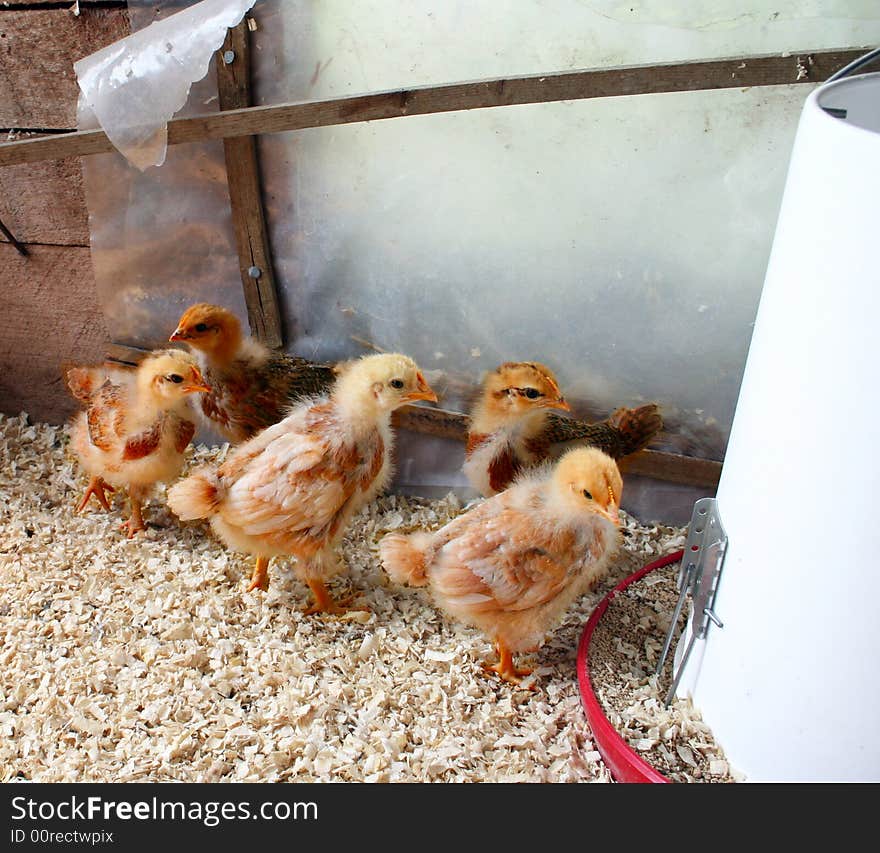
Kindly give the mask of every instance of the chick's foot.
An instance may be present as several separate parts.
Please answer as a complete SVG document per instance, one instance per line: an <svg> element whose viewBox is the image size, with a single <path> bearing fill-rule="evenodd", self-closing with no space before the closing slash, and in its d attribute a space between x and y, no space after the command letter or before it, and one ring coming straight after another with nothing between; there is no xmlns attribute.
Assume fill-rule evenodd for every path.
<svg viewBox="0 0 880 853"><path fill-rule="evenodd" d="M146 529L142 515L140 502L132 498L131 501L131 514L129 518L121 523L121 527L126 531L127 538L132 539L137 533Z"/></svg>
<svg viewBox="0 0 880 853"><path fill-rule="evenodd" d="M503 643L497 642L496 646L500 659L498 663L493 665L484 664L483 669L488 673L494 673L506 682L516 685L520 685L524 677L531 675L533 671L531 668L517 667L514 665L512 652ZM527 688L534 691L535 687L533 683Z"/></svg>
<svg viewBox="0 0 880 853"><path fill-rule="evenodd" d="M77 507L76 512L82 512L89 502L92 495L94 495L102 507L106 510L110 511L110 506L107 498L105 492L108 491L112 493L116 490L104 481L99 475L92 477L81 501Z"/></svg>
<svg viewBox="0 0 880 853"><path fill-rule="evenodd" d="M268 567L270 562L269 558L263 557L257 557L250 583L246 591L251 592L259 589L265 592L269 589Z"/></svg>
<svg viewBox="0 0 880 853"><path fill-rule="evenodd" d="M348 596L338 601L334 600L323 581L319 580L309 580L308 583L316 602L303 611L304 615L313 615L317 613L324 613L334 615L343 614L350 611L369 611L367 607L354 607L346 606L355 598L356 594Z"/></svg>

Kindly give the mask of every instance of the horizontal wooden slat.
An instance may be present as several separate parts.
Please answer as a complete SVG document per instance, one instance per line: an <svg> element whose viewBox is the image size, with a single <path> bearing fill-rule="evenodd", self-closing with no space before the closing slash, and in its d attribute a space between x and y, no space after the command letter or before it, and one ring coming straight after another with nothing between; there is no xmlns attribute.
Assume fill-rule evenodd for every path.
<svg viewBox="0 0 880 853"><path fill-rule="evenodd" d="M0 6L0 128L14 128L55 129L76 127L76 110L78 91L73 62L129 34L128 16L125 9L82 8L78 16L68 9L2 11Z"/></svg>
<svg viewBox="0 0 880 853"><path fill-rule="evenodd" d="M95 364L103 361L107 332L96 296L89 249L77 247L28 246L29 257L20 257L10 244L0 244L0 267L3 271L3 286L0 290L0 315L5 319L0 337L0 411L12 415L25 410L32 419L52 423L61 423L79 407L67 391L62 380L62 364L67 363Z"/></svg>
<svg viewBox="0 0 880 853"><path fill-rule="evenodd" d="M669 482L715 489L718 484L722 466L722 462L660 451L644 450L623 459L620 466L623 472ZM469 421L467 414L425 406L405 405L393 413L392 422L395 428L456 440L462 442L466 440ZM114 343L104 348L108 359L127 364L136 364L148 351L143 349Z"/></svg>
<svg viewBox="0 0 880 853"><path fill-rule="evenodd" d="M722 463L718 461L653 450L643 450L621 460L620 468L623 473L649 477L657 480L715 489L719 481L722 467Z"/></svg>
<svg viewBox="0 0 880 853"><path fill-rule="evenodd" d="M3 0L0 6L0 13L8 11L23 11L35 8L40 9L47 7L61 9L65 11L72 11L75 7L77 0ZM91 7L112 8L127 8L126 0L78 0L80 10Z"/></svg>
<svg viewBox="0 0 880 853"><path fill-rule="evenodd" d="M468 416L464 414L447 410L411 405L405 405L393 413L392 422L395 427L430 435L457 440L462 442L466 441L469 422Z"/></svg>
<svg viewBox="0 0 880 853"><path fill-rule="evenodd" d="M665 481L715 489L718 484L722 465L718 461L653 450L644 450L623 459L620 466L623 472ZM405 406L394 413L393 422L396 427L460 441L466 441L469 418L463 413L418 406Z"/></svg>
<svg viewBox="0 0 880 853"><path fill-rule="evenodd" d="M88 214L84 193L80 158L64 158L30 164L21 164L0 170L0 217L17 239L27 243L79 246L89 246ZM0 241L6 240L0 235Z"/></svg>
<svg viewBox="0 0 880 853"><path fill-rule="evenodd" d="M598 69L423 87L318 101L255 107L172 120L168 125L168 144L270 133L341 124L482 108L633 95L720 89L820 81L865 51L861 50L839 50L785 55L773 55L660 65L643 65ZM76 154L93 154L112 150L112 145L102 131L85 131L47 139L0 144L0 166Z"/></svg>

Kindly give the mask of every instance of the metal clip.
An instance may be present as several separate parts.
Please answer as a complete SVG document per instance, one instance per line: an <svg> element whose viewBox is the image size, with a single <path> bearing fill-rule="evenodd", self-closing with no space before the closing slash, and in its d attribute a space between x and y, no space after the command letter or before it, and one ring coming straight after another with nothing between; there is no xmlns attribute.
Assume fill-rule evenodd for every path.
<svg viewBox="0 0 880 853"><path fill-rule="evenodd" d="M655 670L656 676L661 673L673 641L677 624L687 596L691 595L693 606L690 629L691 636L665 699L667 707L677 688L696 640L706 638L711 623L722 629L724 624L715 613L713 607L728 541L718 513L717 501L713 498L702 498L695 503L686 544L679 572L678 584L680 592L659 661Z"/></svg>

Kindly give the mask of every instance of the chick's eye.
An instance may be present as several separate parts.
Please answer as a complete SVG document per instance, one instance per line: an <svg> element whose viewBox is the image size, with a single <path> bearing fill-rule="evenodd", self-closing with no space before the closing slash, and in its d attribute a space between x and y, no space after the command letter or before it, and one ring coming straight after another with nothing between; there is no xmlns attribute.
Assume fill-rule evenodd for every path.
<svg viewBox="0 0 880 853"><path fill-rule="evenodd" d="M194 326L195 331L202 333L208 330L207 324L203 323L199 323Z"/></svg>
<svg viewBox="0 0 880 853"><path fill-rule="evenodd" d="M542 395L537 389L533 388L527 388L525 392L526 397L530 399L536 399Z"/></svg>
<svg viewBox="0 0 880 853"><path fill-rule="evenodd" d="M178 374L171 374L166 377L167 380L172 382L176 384L180 384L184 381L182 376Z"/></svg>
<svg viewBox="0 0 880 853"><path fill-rule="evenodd" d="M404 382L400 379L394 379L390 381L390 386L396 389L402 389L404 386Z"/></svg>
<svg viewBox="0 0 880 853"><path fill-rule="evenodd" d="M588 490L584 489L583 492L584 497L589 500L592 500L592 495Z"/></svg>

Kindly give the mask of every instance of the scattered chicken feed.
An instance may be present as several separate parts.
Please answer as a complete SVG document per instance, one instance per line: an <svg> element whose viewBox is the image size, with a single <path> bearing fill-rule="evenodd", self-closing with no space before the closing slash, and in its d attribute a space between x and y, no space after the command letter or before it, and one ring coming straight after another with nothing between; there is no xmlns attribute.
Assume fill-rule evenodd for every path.
<svg viewBox="0 0 880 853"><path fill-rule="evenodd" d="M145 505L146 532L129 541L122 533L123 499L117 492L111 514L94 507L77 516L72 511L87 482L68 452L66 429L0 416L0 642L0 781L462 781L611 782L582 712L575 670L576 648L587 617L606 591L633 570L684 545L684 529L642 525L624 513L625 543L606 580L576 604L544 647L533 656L535 690L518 689L483 675L482 663L493 660L493 649L477 631L448 623L431 604L427 592L392 586L377 561L377 542L386 531L439 527L464 509L453 494L441 501L385 496L358 515L341 549L351 572L334 581L336 592L356 591L371 612L352 612L341 618L306 617L300 612L309 595L284 561L272 561L269 594L242 592L253 567L248 557L227 552L203 524L181 525L165 506L162 492ZM664 711L639 676L620 719L638 719L647 739L669 742L682 780L722 778L720 753L693 708L685 703ZM626 651L605 669L611 683L633 664ZM190 450L189 466L223 456L223 448Z"/></svg>

